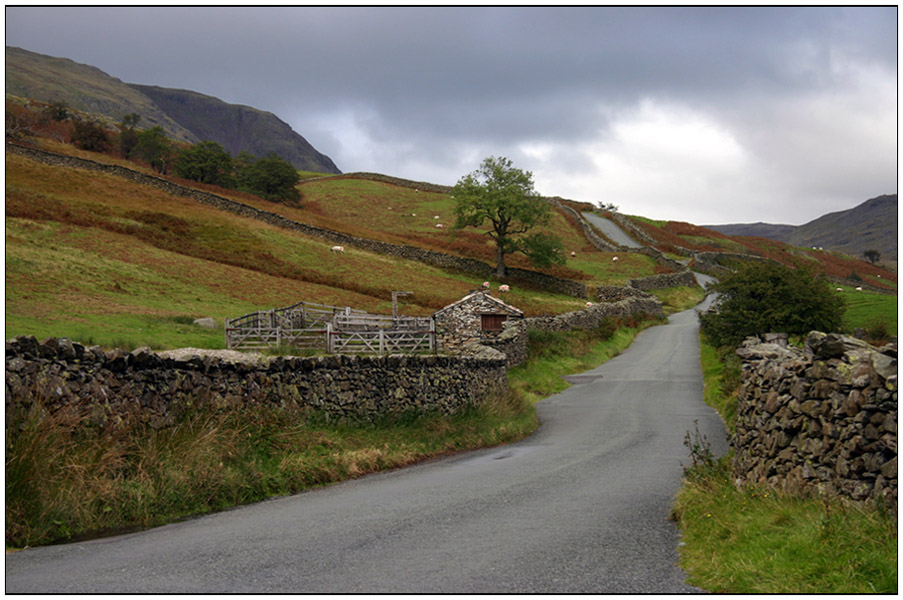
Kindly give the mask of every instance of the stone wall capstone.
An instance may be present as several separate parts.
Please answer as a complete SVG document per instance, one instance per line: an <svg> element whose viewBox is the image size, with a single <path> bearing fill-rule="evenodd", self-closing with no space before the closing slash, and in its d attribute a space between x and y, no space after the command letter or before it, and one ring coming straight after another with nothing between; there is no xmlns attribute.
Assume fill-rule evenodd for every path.
<svg viewBox="0 0 903 600"><path fill-rule="evenodd" d="M87 347L64 338L50 338L41 342L30 336L20 336L6 341L6 389L7 427L11 426L10 415L39 398L50 408L63 405L77 405L92 410L100 424L110 419L136 420L159 427L171 423L185 406L196 405L239 408L248 404L293 405L315 409L336 418L368 419L409 411L451 413L507 389L506 359L502 354L486 357L415 355L288 357L267 357L227 351L194 351L175 357L143 348L130 352Z"/></svg>
<svg viewBox="0 0 903 600"><path fill-rule="evenodd" d="M841 496L857 501L879 500L897 506L897 345L875 348L860 340L842 335L811 332L802 349L779 343L763 343L757 338L749 338L737 351L743 362L738 398L737 426L731 442L735 452L733 472L739 483L765 484L792 492L810 492Z"/></svg>

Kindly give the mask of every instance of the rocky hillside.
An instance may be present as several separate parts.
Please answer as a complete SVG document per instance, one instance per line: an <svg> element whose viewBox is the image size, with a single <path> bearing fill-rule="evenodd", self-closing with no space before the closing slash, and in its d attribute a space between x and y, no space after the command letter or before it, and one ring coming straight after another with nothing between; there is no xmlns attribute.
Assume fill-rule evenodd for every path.
<svg viewBox="0 0 903 600"><path fill-rule="evenodd" d="M140 128L161 126L171 138L179 141L195 143L201 140L170 117L149 98L121 81L92 66L81 64L65 58L58 58L35 53L18 48L6 46L5 94L47 102L63 102L72 109L106 116L117 123L125 114L136 113L141 115Z"/></svg>
<svg viewBox="0 0 903 600"><path fill-rule="evenodd" d="M273 152L301 170L337 174L341 172L329 157L319 152L287 124L271 113L244 106L228 104L216 98L189 91L125 83L92 66L80 64L68 59L51 57L12 47L6 47L6 93L19 97L51 102L61 101L76 110L102 115L117 123L125 114L136 113L141 116L140 129L160 125L172 139L194 143L205 140L215 141L235 155L243 151L261 157Z"/></svg>
<svg viewBox="0 0 903 600"><path fill-rule="evenodd" d="M217 141L232 154L237 155L243 151L261 157L274 152L297 168L308 171L337 174L342 173L329 157L319 152L301 136L273 114L242 105L229 104L216 98L191 91L132 84L132 88L149 98L168 115L200 139Z"/></svg>
<svg viewBox="0 0 903 600"><path fill-rule="evenodd" d="M882 261L897 261L898 244L897 205L897 193L875 197L851 209L827 214L801 226L777 225L764 223L717 225L707 225L708 228L730 236L754 236L763 237L803 247L820 247L845 253L861 259L865 250L873 249L880 252Z"/></svg>

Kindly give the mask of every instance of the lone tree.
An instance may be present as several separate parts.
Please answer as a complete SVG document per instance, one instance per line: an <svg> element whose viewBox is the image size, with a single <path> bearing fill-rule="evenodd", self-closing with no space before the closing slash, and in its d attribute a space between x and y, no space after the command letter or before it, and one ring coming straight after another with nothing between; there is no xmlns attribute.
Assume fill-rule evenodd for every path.
<svg viewBox="0 0 903 600"><path fill-rule="evenodd" d="M871 264L875 264L879 261L881 256L880 252L874 249L869 249L864 251L864 256Z"/></svg>
<svg viewBox="0 0 903 600"><path fill-rule="evenodd" d="M545 233L537 232L527 235L533 229L548 223L551 213L551 207L533 188L532 173L515 168L509 159L490 157L483 160L479 169L461 178L452 191L456 204L456 230L466 227L481 227L488 219L492 228L485 233L496 241L497 257L497 276L502 279L508 275L504 255L522 251L534 265L541 267L565 262L562 242L556 237Z"/></svg>
<svg viewBox="0 0 903 600"><path fill-rule="evenodd" d="M739 345L746 337L768 333L805 334L813 330L832 332L840 327L845 306L843 300L835 293L827 280L805 267L793 269L776 262L769 261L746 264L711 287L720 294L714 310L699 316L702 331L714 346Z"/></svg>

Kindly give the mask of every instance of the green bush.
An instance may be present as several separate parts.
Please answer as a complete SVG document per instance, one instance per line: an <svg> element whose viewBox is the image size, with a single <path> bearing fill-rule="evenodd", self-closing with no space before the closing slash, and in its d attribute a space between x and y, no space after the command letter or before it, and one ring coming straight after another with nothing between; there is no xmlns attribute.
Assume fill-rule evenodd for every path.
<svg viewBox="0 0 903 600"><path fill-rule="evenodd" d="M831 288L830 283L807 268L801 267L795 269L771 261L744 264L712 287L720 296L715 309L700 316L701 328L714 346L736 346L747 337L772 332L804 335L813 330L828 332L837 331L841 326L844 309L843 301Z"/></svg>

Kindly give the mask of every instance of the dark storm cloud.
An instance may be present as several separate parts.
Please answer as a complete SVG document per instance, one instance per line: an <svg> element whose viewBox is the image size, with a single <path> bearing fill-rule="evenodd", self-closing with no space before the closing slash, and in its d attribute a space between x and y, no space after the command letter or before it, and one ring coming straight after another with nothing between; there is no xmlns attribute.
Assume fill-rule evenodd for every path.
<svg viewBox="0 0 903 600"><path fill-rule="evenodd" d="M643 118L663 125L682 119L718 147L739 149L727 153L749 170L742 173L751 183L757 178L823 195L826 184L817 174L839 160L826 154L815 165L804 156L834 146L832 139L871 147L873 153L894 152L896 135L882 135L897 98L878 98L868 107L869 86L887 95L886 81L896 82L896 8L449 8L228 8L7 8L7 44L91 64L124 81L190 89L276 113L346 170L378 170L406 177L452 183L489 154L507 155L535 173L537 182L570 186L564 190L542 189L543 193L585 195L623 193L631 203L643 200L643 182L611 184L593 169L604 163L608 175L632 171L620 159L644 140ZM895 166L880 160L869 189L864 174L849 173L831 189L855 194L847 203L896 189ZM847 135L826 125L862 109L881 116L868 138ZM714 201L726 167L720 163L711 183L698 188L712 193L713 210L724 210L724 201ZM585 184L581 188L563 176L581 170ZM705 177L710 164L702 162L695 177ZM801 166L810 166L812 173L796 179ZM780 197L780 191L766 187L758 192ZM671 162L661 162L648 167L669 170ZM806 116L810 104L822 112Z"/></svg>

